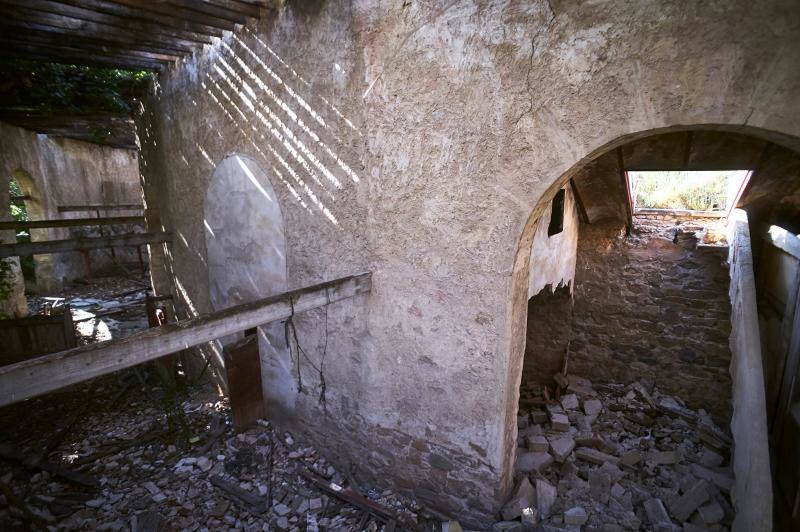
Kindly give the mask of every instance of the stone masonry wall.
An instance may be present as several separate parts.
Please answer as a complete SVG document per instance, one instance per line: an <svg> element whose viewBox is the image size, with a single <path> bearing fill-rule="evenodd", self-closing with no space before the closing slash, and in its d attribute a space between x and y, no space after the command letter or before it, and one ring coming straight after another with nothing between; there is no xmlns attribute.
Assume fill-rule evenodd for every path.
<svg viewBox="0 0 800 532"><path fill-rule="evenodd" d="M708 408L718 422L726 425L730 417L731 380L728 371L731 356L728 344L730 333L730 305L727 294L729 281L723 255L728 250L724 246L695 248L691 238L673 242L677 220L664 216L650 217L636 216L631 236L625 237L624 226L616 222L582 226L579 239L570 370L595 381L631 382L640 379L653 380L661 390L680 396L693 408Z"/></svg>
<svg viewBox="0 0 800 532"><path fill-rule="evenodd" d="M550 384L554 374L562 369L564 356L572 335L573 300L571 293L571 287L568 285L560 287L553 291L548 286L529 300L525 358L523 364L522 383Z"/></svg>
<svg viewBox="0 0 800 532"><path fill-rule="evenodd" d="M294 408L287 412L309 434L326 419L328 447L386 479L409 478L421 489L426 482L460 506L462 523L482 529L511 487L529 279L529 259L538 205L566 183L567 173L625 139L657 130L695 125L750 129L758 135L800 135L796 94L800 73L795 67L800 29L785 23L797 9L790 3L596 2L398 2L362 0L350 3L295 1L245 26L164 71L140 119L141 162L149 212L159 214L153 225L173 232L175 239L156 259L183 315L210 311L203 206L212 173L221 160L233 153L249 156L270 176L285 221L288 286L294 288L363 271L373 272L372 293L332 308L327 325L324 314L297 320L301 340L315 362L325 356L327 409L317 405L317 394L297 394ZM417 468L399 450L393 467L376 468L363 457L395 447L395 432L426 443ZM479 507L465 499L459 477L484 486ZM443 477L436 448L465 459ZM363 419L364 433L351 429L348 419ZM320 385L312 371L303 382Z"/></svg>

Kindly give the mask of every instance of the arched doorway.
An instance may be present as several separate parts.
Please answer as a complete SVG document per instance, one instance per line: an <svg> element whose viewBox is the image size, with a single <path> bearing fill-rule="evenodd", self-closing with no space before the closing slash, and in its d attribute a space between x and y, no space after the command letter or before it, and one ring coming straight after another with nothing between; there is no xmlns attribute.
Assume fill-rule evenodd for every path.
<svg viewBox="0 0 800 532"><path fill-rule="evenodd" d="M644 376L668 387L672 381L685 391L690 408L701 409L705 400L718 419L725 419L730 405L729 352L725 352L730 332L730 303L727 298L726 249L708 250L703 242L684 242L681 237L689 232L679 217L659 213L644 224L644 213L637 213L630 204L631 189L625 173L632 170L751 170L751 178L737 204L750 214L754 254L759 254L761 232L752 228L775 224L797 234L797 216L800 211L800 155L785 146L797 146L794 140L752 128L697 126L648 131L618 139L595 151L560 177L535 207L526 224L514 259L512 302L512 335L510 387L524 383L523 359L543 351L525 347L531 286L556 288L560 284L575 287L575 310L553 317L537 331L553 333L559 316L569 330L557 338L562 343L541 361L525 361L528 373L542 368L541 381L553 381L552 370L569 357L570 374L603 382L613 375L623 386ZM537 251L536 237L548 229L560 193L575 196L575 216L581 218L579 243L572 249ZM576 271L570 275L551 267L555 255L561 261L572 252L576 255ZM509 473L516 455L516 426L506 430L508 457L505 470ZM505 419L516 425L519 390L514 390L513 412ZM770 363L764 361L770 399L769 379L776 382L781 378L770 375ZM695 212L695 226L706 222ZM667 348L661 337L667 337L671 345ZM561 357L554 365L553 354Z"/></svg>
<svg viewBox="0 0 800 532"><path fill-rule="evenodd" d="M222 160L212 174L205 199L204 220L208 270L209 296L213 311L220 310L287 291L287 268L284 224L280 204L268 177L255 160L244 155L234 154ZM262 361L262 382L274 385L269 390L263 389L268 409L272 401L284 405L293 398L290 360L286 346L282 323L272 323L259 328L259 349ZM223 345L237 339L242 335L222 339ZM275 383L286 383L286 390L275 389Z"/></svg>

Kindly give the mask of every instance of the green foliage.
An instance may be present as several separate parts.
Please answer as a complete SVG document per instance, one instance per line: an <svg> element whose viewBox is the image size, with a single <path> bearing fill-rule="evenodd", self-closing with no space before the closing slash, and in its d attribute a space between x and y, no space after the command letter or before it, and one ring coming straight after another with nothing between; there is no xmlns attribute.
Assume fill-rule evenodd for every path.
<svg viewBox="0 0 800 532"><path fill-rule="evenodd" d="M152 74L146 71L133 71L15 60L0 61L0 99L3 103L3 107L26 108L47 112L91 113L106 112L129 114L133 108L134 100L140 97L147 88Z"/></svg>
<svg viewBox="0 0 800 532"><path fill-rule="evenodd" d="M705 210L720 210L726 207L728 190L732 172L701 172L665 171L663 172L636 172L639 178L636 193L636 208L643 208Z"/></svg>

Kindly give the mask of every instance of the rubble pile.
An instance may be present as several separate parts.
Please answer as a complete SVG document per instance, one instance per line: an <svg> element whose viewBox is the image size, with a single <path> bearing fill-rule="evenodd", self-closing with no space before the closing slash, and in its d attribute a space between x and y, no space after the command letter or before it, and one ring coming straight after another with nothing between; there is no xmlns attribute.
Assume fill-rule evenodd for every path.
<svg viewBox="0 0 800 532"><path fill-rule="evenodd" d="M108 411L94 403L72 428L53 452L41 456L56 431L42 427L38 430L19 427L17 435L5 434L0 444L0 530L16 530L28 526L52 530L121 530L144 531L171 530L204 531L215 530L399 530L418 527L420 507L388 491L362 491L311 448L299 444L287 433L279 433L266 421L243 433L234 433L226 403L208 391L196 392L170 409L163 402L140 398L134 389L120 410ZM108 378L101 387L87 385L83 390L69 392L88 397L113 396L114 381ZM13 406L0 411L0 423L4 425L20 412L8 412ZM76 413L77 407L70 405L68 412ZM40 403L54 398L36 399Z"/></svg>
<svg viewBox="0 0 800 532"><path fill-rule="evenodd" d="M729 529L734 515L730 500L733 477L729 462L731 440L727 434L717 427L706 412L689 410L679 399L660 393L655 387L639 382L627 386L610 384L593 386L585 379L557 374L563 386L556 389L557 396L551 398L547 387L522 389L518 422L518 444L513 495L502 510L503 521L496 523L492 530L593 530L606 531L641 530L698 532L703 530L722 531Z"/></svg>
<svg viewBox="0 0 800 532"><path fill-rule="evenodd" d="M127 336L148 329L148 322L145 307L145 300L149 287L148 283L125 277L105 277L94 279L90 285L77 284L57 296L32 297L27 301L31 315L48 314L60 307L69 305L79 344L83 345Z"/></svg>

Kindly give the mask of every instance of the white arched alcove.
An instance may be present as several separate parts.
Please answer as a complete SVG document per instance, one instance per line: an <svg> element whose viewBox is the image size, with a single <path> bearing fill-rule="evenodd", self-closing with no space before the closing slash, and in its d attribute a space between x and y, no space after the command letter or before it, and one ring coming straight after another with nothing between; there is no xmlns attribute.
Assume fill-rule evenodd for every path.
<svg viewBox="0 0 800 532"><path fill-rule="evenodd" d="M204 212L204 225L207 255L209 295L213 310L220 310L287 291L286 250L285 235L282 212L273 188L266 174L254 160L246 156L234 154L222 160L212 174L205 199ZM283 323L278 322L259 327L259 346L265 402L268 409L279 403L282 408L292 408L294 393L291 374L291 360L286 346ZM221 340L225 344L242 337L241 333Z"/></svg>

